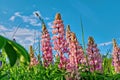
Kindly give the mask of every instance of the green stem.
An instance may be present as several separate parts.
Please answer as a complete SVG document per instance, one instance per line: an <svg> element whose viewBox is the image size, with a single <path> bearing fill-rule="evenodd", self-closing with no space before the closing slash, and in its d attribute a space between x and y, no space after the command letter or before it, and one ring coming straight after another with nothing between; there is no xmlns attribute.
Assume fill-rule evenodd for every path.
<svg viewBox="0 0 120 80"><path fill-rule="evenodd" d="M88 58L88 57L86 53L85 41L84 38L84 32L83 28L82 19L81 20L81 24L82 36L83 48L85 57L86 57L87 64L89 67ZM89 70L90 72L90 67Z"/></svg>

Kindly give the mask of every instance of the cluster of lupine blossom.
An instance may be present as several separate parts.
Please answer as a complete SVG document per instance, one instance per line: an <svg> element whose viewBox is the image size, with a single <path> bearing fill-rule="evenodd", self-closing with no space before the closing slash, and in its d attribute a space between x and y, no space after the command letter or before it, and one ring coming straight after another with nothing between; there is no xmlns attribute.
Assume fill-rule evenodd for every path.
<svg viewBox="0 0 120 80"><path fill-rule="evenodd" d="M79 42L78 41L76 36L75 33L70 30L70 28L69 24L66 30L66 33L65 30L64 25L62 19L61 20L61 16L58 12L58 14L56 14L55 19L53 23L52 29L53 27L52 33L53 35L52 40L53 46L51 46L50 37L50 36L46 27L45 26L44 24L43 26L42 33L41 46L42 50L41 48L43 55L43 63L45 67L49 66L49 64L53 62L52 48L53 49L55 53L56 51L57 57L58 58L60 59L58 67L61 69L65 69L66 71L70 73L71 74L66 76L67 80L71 80L71 79L73 80L73 74L74 76L75 74L74 79L78 80L80 79L80 75L78 71L79 65L87 65L86 62L86 60L83 49ZM92 45L91 43L87 44L89 45L87 49L88 57L89 57L88 59L90 60L90 64L89 64L91 67L91 71L100 70L101 72L102 68L101 66L102 64L102 59L100 55L98 48L97 50L97 46L98 45L94 44L94 40ZM68 55L67 57L65 56Z"/></svg>
<svg viewBox="0 0 120 80"><path fill-rule="evenodd" d="M97 71L102 72L102 55L101 57L98 47L97 49L97 44L95 44L93 37L89 37L88 40L87 49L84 51L82 47L78 41L76 36L75 33L70 30L70 26L68 25L66 29L66 32L65 30L62 18L61 17L60 13L57 13L55 17L55 20L53 21L52 30L53 37L52 38L52 43L51 40L50 35L44 23L42 26L42 30L41 43L42 56L43 60L43 65L46 67L50 66L49 65L54 63L53 56L53 52L55 53L57 58L59 58L59 63L58 67L61 69L63 69L70 73L70 74L66 76L66 79L69 80L78 80L80 79L80 75L78 71L78 69L81 67L78 65L82 65L89 66L90 68L85 70L90 70L92 72ZM113 59L113 66L115 67L115 71L118 72L120 72L120 67L117 66L120 66L120 47L119 49L114 39ZM31 54L31 65L34 65L38 64L37 60L34 60L33 54Z"/></svg>
<svg viewBox="0 0 120 80"><path fill-rule="evenodd" d="M101 73L102 69L102 58L99 52L99 48L98 50L96 43L95 45L94 40L92 37L89 37L88 41L88 45L87 52L88 58L90 69L91 72L96 71L100 71Z"/></svg>
<svg viewBox="0 0 120 80"><path fill-rule="evenodd" d="M68 52L67 47L67 45L65 37L65 33L63 21L62 22L60 14L56 14L55 21L53 23L53 27L52 25L53 30L52 31L53 35L52 39L53 41L54 47L53 47L56 52L56 54L59 54L60 60L60 62L58 66L60 67L58 68L64 68L65 70L66 66L66 65L68 61L68 60L65 56L65 55L63 54Z"/></svg>
<svg viewBox="0 0 120 80"><path fill-rule="evenodd" d="M120 49L117 44L115 39L113 39L113 51L112 56L113 60L112 61L114 62L112 62L115 69L115 72L119 73L120 71Z"/></svg>
<svg viewBox="0 0 120 80"><path fill-rule="evenodd" d="M30 46L30 66L34 66L39 64L39 62L35 56L34 57L34 52L32 46Z"/></svg>
<svg viewBox="0 0 120 80"><path fill-rule="evenodd" d="M52 48L50 41L51 39L50 40L50 35L44 23L42 26L42 30L41 43L42 48L41 49L43 53L43 62L45 67L48 67L53 61Z"/></svg>

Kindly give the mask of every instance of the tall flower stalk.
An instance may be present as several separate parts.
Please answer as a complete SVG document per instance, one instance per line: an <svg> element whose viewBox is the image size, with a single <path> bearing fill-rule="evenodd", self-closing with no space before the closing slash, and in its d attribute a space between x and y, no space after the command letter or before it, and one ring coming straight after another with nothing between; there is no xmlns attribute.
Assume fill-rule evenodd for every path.
<svg viewBox="0 0 120 80"><path fill-rule="evenodd" d="M68 60L65 56L65 55L63 54L68 52L67 47L67 45L65 37L65 33L63 21L62 21L60 13L57 13L55 17L55 21L53 23L53 27L52 25L53 31L52 32L54 36L53 36L52 40L53 38L53 42L54 46L53 46L55 51L59 54L60 58L60 61L59 68L65 68L66 64Z"/></svg>
<svg viewBox="0 0 120 80"><path fill-rule="evenodd" d="M115 39L113 39L113 50L112 55L113 61L113 65L115 69L115 72L118 73L120 72L120 49L117 44Z"/></svg>
<svg viewBox="0 0 120 80"><path fill-rule="evenodd" d="M67 32L66 32L68 44L69 46L68 45L69 51L69 56L70 60L75 60L73 61L69 61L72 62L74 65L75 63L76 68L77 68L79 64L83 64L85 61L85 59L83 49L81 45L79 43L75 34L76 33L74 33L70 31L70 27L68 25L67 30ZM75 57L74 58L74 59L71 58Z"/></svg>
<svg viewBox="0 0 120 80"><path fill-rule="evenodd" d="M52 64L53 61L52 48L50 41L51 39L48 31L44 23L42 26L42 32L41 45L42 46L41 49L43 53L43 63L45 67L47 67L51 64Z"/></svg>
<svg viewBox="0 0 120 80"><path fill-rule="evenodd" d="M70 80L72 78L74 80L79 80L80 78L80 76L78 70L79 64L83 64L85 60L84 55L83 49L82 48L79 43L75 34L76 33L74 33L70 31L70 27L68 24L66 32L66 37L68 45L69 51L69 62L67 66L67 71L71 73L71 77L69 76L68 80ZM73 76L74 75L76 76Z"/></svg>
<svg viewBox="0 0 120 80"><path fill-rule="evenodd" d="M99 52L99 49L97 48L97 44L94 43L94 41L93 37L89 37L88 42L88 46L87 44L88 48L87 46L87 52L88 58L90 69L91 72L98 71L100 71L101 73L102 69L102 58Z"/></svg>
<svg viewBox="0 0 120 80"><path fill-rule="evenodd" d="M39 62L34 55L34 52L32 46L30 46L30 66L34 66L39 64Z"/></svg>

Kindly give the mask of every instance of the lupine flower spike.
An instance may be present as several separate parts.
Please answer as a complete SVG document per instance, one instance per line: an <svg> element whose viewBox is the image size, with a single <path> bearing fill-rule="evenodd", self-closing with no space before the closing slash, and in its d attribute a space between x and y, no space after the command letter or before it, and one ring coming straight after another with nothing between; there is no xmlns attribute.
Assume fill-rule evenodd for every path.
<svg viewBox="0 0 120 80"><path fill-rule="evenodd" d="M38 64L39 64L39 63L35 56L34 57L34 52L32 46L30 46L30 66L34 66Z"/></svg>
<svg viewBox="0 0 120 80"><path fill-rule="evenodd" d="M67 53L68 52L67 47L67 43L65 37L65 33L63 21L62 22L60 13L57 13L55 17L55 21L53 23L53 27L52 25L53 31L52 32L54 36L53 36L52 40L53 38L54 50L59 54L60 58L60 63L58 67L60 68L64 68L65 70L66 65L68 61L69 60L65 57L64 53Z"/></svg>
<svg viewBox="0 0 120 80"><path fill-rule="evenodd" d="M70 61L67 66L67 71L71 73L71 76L73 75L77 75L73 78L75 79L72 78L74 77L70 77L70 75L67 79L67 80L71 80L72 79L73 80L79 80L80 79L80 75L78 71L78 66L79 64L83 64L83 63L85 60L83 50L79 43L75 34L76 33L71 32L70 27L68 24L66 31L66 37L68 45L69 51L69 61Z"/></svg>
<svg viewBox="0 0 120 80"><path fill-rule="evenodd" d="M52 64L53 61L52 48L50 41L51 40L50 37L49 33L44 23L42 26L42 32L41 45L42 47L41 48L43 55L43 63L45 67L47 67L51 64Z"/></svg>
<svg viewBox="0 0 120 80"><path fill-rule="evenodd" d="M85 62L84 53L82 47L79 43L75 34L76 33L74 33L70 31L70 27L68 24L67 28L66 33L67 42L69 46L68 45L69 49L69 59L72 60L72 59L70 58L74 56L75 59L73 59L75 62L72 63L76 63L76 67L78 67L79 64L83 64ZM72 62L71 60L70 62Z"/></svg>
<svg viewBox="0 0 120 80"><path fill-rule="evenodd" d="M113 50L112 55L113 61L113 65L115 69L115 72L118 73L120 72L120 49L117 44L115 39L113 39Z"/></svg>
<svg viewBox="0 0 120 80"><path fill-rule="evenodd" d="M86 46L88 46L87 51L88 58L90 69L91 72L98 71L100 71L101 73L102 69L102 58L99 52L99 49L97 48L97 44L94 43L94 41L93 37L89 37L88 41L88 45Z"/></svg>
<svg viewBox="0 0 120 80"><path fill-rule="evenodd" d="M70 43L71 38L71 34L70 25L67 25L66 32L66 36L67 46L68 48ZM70 54L69 47L68 50L68 57Z"/></svg>
<svg viewBox="0 0 120 80"><path fill-rule="evenodd" d="M67 45L65 37L65 33L63 21L62 22L60 13L57 13L55 17L55 20L53 24L55 25L52 26L53 30L52 33L54 34L53 38L54 42L53 40L54 46L54 48L56 51L62 53L60 52L65 53L67 52Z"/></svg>
<svg viewBox="0 0 120 80"><path fill-rule="evenodd" d="M68 25L66 29L66 39L68 44L70 41L70 35L71 37L70 33L71 35L70 25Z"/></svg>

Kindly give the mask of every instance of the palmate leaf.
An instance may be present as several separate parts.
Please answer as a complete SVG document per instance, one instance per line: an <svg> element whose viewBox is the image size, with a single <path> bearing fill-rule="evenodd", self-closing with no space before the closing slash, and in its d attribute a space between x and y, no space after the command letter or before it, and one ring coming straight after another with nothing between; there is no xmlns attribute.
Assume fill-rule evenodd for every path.
<svg viewBox="0 0 120 80"><path fill-rule="evenodd" d="M1 48L3 53L4 51L7 55L11 66L13 66L16 62L16 60L21 58L22 56L22 60L23 59L25 60L21 62L30 62L30 58L28 52L24 49L26 48L24 48L19 44L4 37L0 35L0 50Z"/></svg>

